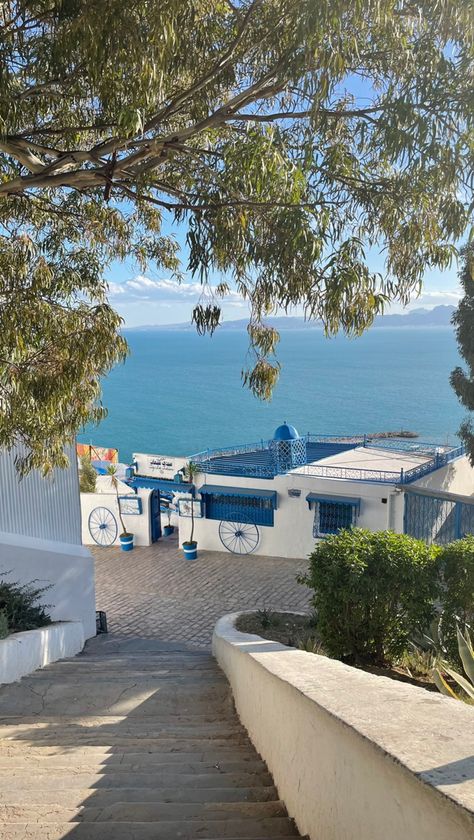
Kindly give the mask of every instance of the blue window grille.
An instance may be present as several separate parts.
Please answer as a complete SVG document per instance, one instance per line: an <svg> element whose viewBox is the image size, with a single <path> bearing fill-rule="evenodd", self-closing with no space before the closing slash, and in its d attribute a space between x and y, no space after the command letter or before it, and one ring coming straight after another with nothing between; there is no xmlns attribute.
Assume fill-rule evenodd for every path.
<svg viewBox="0 0 474 840"><path fill-rule="evenodd" d="M310 507L313 502L315 507L313 526L313 537L322 537L333 534L337 534L340 530L353 527L356 523L360 507L360 499L320 497L310 493L306 498Z"/></svg>
<svg viewBox="0 0 474 840"><path fill-rule="evenodd" d="M235 521L273 527L274 523L274 501L270 498L258 498L235 495L228 495L207 493L205 497L205 515L207 519Z"/></svg>

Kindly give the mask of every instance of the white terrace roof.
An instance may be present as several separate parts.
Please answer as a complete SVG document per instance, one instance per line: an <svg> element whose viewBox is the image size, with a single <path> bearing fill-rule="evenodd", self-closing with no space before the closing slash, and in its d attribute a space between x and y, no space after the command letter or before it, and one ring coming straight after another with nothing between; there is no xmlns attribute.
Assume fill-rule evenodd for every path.
<svg viewBox="0 0 474 840"><path fill-rule="evenodd" d="M361 446L334 454L291 471L292 474L313 474L331 478L371 478L376 481L378 472L382 480L390 480L391 473L395 484L402 469L405 473L431 461L434 455L415 453L407 451L386 450ZM359 477L357 471L362 471Z"/></svg>

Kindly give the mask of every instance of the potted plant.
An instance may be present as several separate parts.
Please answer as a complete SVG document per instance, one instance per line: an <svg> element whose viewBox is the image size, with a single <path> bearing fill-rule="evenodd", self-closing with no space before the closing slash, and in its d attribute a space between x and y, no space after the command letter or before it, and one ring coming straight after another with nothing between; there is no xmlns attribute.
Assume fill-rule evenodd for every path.
<svg viewBox="0 0 474 840"><path fill-rule="evenodd" d="M174 526L171 525L171 516L170 501L163 499L161 504L163 505L162 510L167 516L167 520L168 524L164 526L163 531L164 536L170 536L174 531Z"/></svg>
<svg viewBox="0 0 474 840"><path fill-rule="evenodd" d="M184 541L182 545L185 559L190 560L197 560L197 543L194 539L194 499L192 496L190 505L191 511L191 527L190 538ZM186 464L183 473L185 480L192 484L193 484L200 471L199 465L191 461Z"/></svg>
<svg viewBox="0 0 474 840"><path fill-rule="evenodd" d="M118 512L119 517L122 528L122 532L119 536L122 551L129 551L133 550L134 544L134 537L133 533L128 532L124 523L120 507L119 490L119 481L117 477L117 466L110 463L107 469L107 473L110 477L111 483L116 493L117 498Z"/></svg>

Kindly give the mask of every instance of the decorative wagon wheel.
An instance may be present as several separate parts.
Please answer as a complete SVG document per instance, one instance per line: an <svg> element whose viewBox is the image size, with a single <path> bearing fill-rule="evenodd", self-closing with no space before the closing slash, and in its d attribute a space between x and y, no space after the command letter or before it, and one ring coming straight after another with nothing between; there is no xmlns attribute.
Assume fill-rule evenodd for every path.
<svg viewBox="0 0 474 840"><path fill-rule="evenodd" d="M257 525L252 522L243 523L238 521L240 514L236 513L233 519L221 521L219 525L219 536L222 543L226 549L232 553L243 555L252 553L256 548L259 542L259 531Z"/></svg>
<svg viewBox="0 0 474 840"><path fill-rule="evenodd" d="M118 530L117 522L113 513L108 509L104 507L97 507L91 511L88 521L89 532L94 542L100 546L111 546L115 541L117 536Z"/></svg>

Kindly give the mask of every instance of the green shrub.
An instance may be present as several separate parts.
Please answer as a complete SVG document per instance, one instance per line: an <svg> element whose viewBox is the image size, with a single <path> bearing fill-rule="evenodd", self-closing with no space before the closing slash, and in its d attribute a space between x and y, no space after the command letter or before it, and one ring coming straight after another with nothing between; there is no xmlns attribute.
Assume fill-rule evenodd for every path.
<svg viewBox="0 0 474 840"><path fill-rule="evenodd" d="M438 560L443 591L441 596L442 608L442 613L439 625L439 632L446 655L450 661L459 663L457 624L462 628L474 626L474 536L471 535L441 547Z"/></svg>
<svg viewBox="0 0 474 840"><path fill-rule="evenodd" d="M40 598L51 586L39 587L35 585L38 581L33 581L28 584L11 583L0 578L0 614L3 613L10 633L29 630L50 624L51 620L46 611L47 607L37 603Z"/></svg>
<svg viewBox="0 0 474 840"><path fill-rule="evenodd" d="M0 639L6 638L9 634L9 630L7 617L3 609L0 613Z"/></svg>
<svg viewBox="0 0 474 840"><path fill-rule="evenodd" d="M94 493L96 490L97 473L92 464L89 456L83 455L80 459L80 469L79 474L80 492L85 493Z"/></svg>
<svg viewBox="0 0 474 840"><path fill-rule="evenodd" d="M317 545L310 558L310 568L308 574L299 580L314 590L313 604L318 616L318 634L328 654L348 662L382 664L402 654L407 647L411 635L417 631L422 632L429 624L434 612L434 602L438 591L436 557L438 549L406 535L389 532L372 532L361 529L350 529L329 537Z"/></svg>

